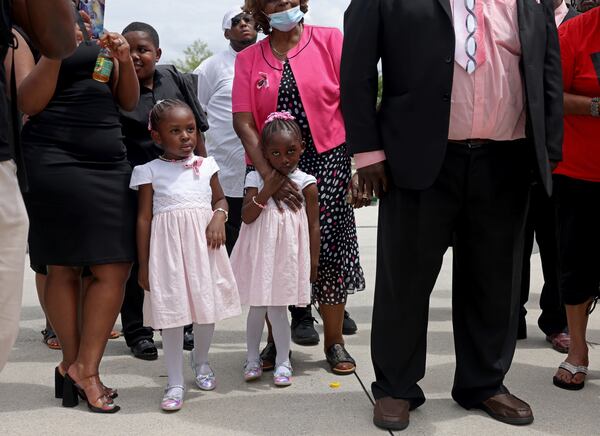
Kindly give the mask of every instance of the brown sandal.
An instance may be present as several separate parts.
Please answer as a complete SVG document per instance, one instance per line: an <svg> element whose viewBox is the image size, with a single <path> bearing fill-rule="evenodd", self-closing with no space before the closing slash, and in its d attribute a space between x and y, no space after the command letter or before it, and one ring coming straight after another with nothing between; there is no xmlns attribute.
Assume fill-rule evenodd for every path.
<svg viewBox="0 0 600 436"><path fill-rule="evenodd" d="M49 349L56 350L61 350L62 348L60 343L55 332L50 328L48 328L43 330L42 329L41 333L43 337L43 341L47 346Z"/></svg>
<svg viewBox="0 0 600 436"><path fill-rule="evenodd" d="M325 352L326 358L330 366L333 373L339 375L349 375L354 373L356 368L356 362L350 355L345 348L343 344L334 344ZM339 368L340 364L344 363L349 363L353 366L347 369L343 369Z"/></svg>

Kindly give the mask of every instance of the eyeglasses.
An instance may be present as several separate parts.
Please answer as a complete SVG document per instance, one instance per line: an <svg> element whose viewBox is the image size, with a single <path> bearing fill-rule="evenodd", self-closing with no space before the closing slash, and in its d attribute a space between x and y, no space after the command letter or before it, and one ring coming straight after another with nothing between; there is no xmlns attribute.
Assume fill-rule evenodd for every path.
<svg viewBox="0 0 600 436"><path fill-rule="evenodd" d="M241 15L231 19L231 26L234 27L238 26L241 23L242 19L245 23L249 24L253 24L254 22L254 18L250 15Z"/></svg>

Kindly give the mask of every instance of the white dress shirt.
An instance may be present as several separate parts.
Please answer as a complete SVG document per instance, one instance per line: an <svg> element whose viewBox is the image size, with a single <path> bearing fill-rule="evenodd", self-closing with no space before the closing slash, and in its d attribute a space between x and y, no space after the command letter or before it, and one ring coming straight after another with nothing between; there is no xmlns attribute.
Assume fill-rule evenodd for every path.
<svg viewBox="0 0 600 436"><path fill-rule="evenodd" d="M560 6L558 6L555 10L555 16L556 26L559 27L562 23L567 15L569 11L569 9L564 0L563 1Z"/></svg>
<svg viewBox="0 0 600 436"><path fill-rule="evenodd" d="M233 129L232 110L232 91L235 61L237 54L230 45L228 49L205 60L194 72L198 77L198 99L202 107L206 111L210 128L206 133L206 146L208 155L214 157L220 167L219 180L226 196L237 198L243 197L246 164L243 145Z"/></svg>

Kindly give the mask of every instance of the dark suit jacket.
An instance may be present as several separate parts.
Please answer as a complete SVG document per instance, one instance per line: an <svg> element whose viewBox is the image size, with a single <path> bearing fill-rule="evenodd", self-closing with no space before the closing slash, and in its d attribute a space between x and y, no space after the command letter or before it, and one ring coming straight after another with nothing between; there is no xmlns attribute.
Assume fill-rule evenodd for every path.
<svg viewBox="0 0 600 436"><path fill-rule="evenodd" d="M352 0L345 16L345 35L341 71L341 97L347 132L347 142L352 153L385 150L392 178L396 186L409 189L427 189L436 180L445 156L449 129L450 103L453 79L455 41L450 0ZM559 45L552 4L552 0L517 0L522 56L521 67L525 85L528 140L533 144L540 177L547 190L551 191L551 174L549 160L560 161L562 157L563 115L563 95ZM381 108L376 110L378 72L377 65L381 58L384 87Z"/></svg>
<svg viewBox="0 0 600 436"><path fill-rule="evenodd" d="M561 23L561 25L571 19L579 15L580 14L575 8L575 7L567 5L567 6L569 10L567 14Z"/></svg>

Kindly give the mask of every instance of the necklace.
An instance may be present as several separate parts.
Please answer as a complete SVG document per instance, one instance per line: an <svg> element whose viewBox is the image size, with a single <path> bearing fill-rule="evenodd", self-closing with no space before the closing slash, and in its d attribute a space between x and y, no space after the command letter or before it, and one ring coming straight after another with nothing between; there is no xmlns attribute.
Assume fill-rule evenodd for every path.
<svg viewBox="0 0 600 436"><path fill-rule="evenodd" d="M175 163L184 162L190 159L192 157L190 156L179 159L170 159L166 158L162 155L157 157L159 158L159 159L166 162Z"/></svg>
<svg viewBox="0 0 600 436"><path fill-rule="evenodd" d="M299 44L293 45L295 46L291 47L283 52L278 51L273 45L272 40L270 38L269 43L270 47L274 54L278 56L280 58L287 58L287 53ZM302 36L304 28L303 24L301 24L299 39L298 43L299 43L300 40Z"/></svg>

